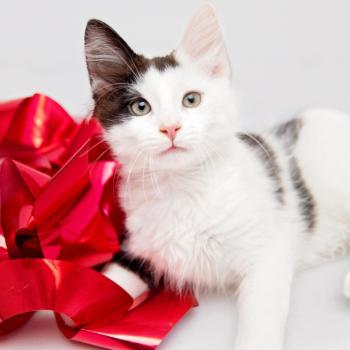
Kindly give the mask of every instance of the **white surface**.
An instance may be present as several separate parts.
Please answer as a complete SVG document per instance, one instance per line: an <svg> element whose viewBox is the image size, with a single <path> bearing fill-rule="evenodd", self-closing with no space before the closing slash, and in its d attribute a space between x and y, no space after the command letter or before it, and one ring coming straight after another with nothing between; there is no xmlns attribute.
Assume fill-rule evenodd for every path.
<svg viewBox="0 0 350 350"><path fill-rule="evenodd" d="M350 256L342 261L325 265L319 268L302 273L296 278L292 295L291 311L287 333L287 350L350 350L350 301L346 300L341 293L344 275L350 266ZM222 298L201 298L199 307L190 311L168 336L160 348L164 350L228 350L233 349L233 342L236 325L235 308L233 300ZM25 349L88 349L92 347L67 341L59 332L50 313L42 312L34 317L28 324L16 332L0 339L0 347L6 349L20 350Z"/></svg>
<svg viewBox="0 0 350 350"><path fill-rule="evenodd" d="M350 3L344 0L323 1L317 0L231 0L218 0L213 2L218 9L233 62L234 74L241 98L241 111L246 117L246 125L258 128L286 118L297 110L309 106L322 106L340 109L350 113L350 23L349 19ZM193 0L161 1L74 0L47 1L41 0L2 0L0 13L0 100L28 95L38 91L48 94L66 107L71 113L82 115L87 113L90 105L88 80L83 59L83 33L86 20L93 17L104 20L118 30L137 51L149 53L163 53L170 50L177 43L186 22L200 1ZM342 261L303 273L296 279L287 334L287 350L350 350L350 302L341 297L344 273L350 268L350 257ZM235 326L234 302L204 297L199 308L190 312L169 336L162 346L162 350L219 350L232 349ZM70 343L59 334L49 313L40 313L28 324L17 332L0 340L0 347L6 349L71 349L85 349L89 347Z"/></svg>

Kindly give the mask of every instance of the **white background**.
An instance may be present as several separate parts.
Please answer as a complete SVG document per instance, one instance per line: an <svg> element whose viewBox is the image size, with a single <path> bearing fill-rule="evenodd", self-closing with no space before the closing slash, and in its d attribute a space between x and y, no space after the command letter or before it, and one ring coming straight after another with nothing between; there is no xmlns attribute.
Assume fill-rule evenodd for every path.
<svg viewBox="0 0 350 350"><path fill-rule="evenodd" d="M221 18L229 52L233 61L234 77L239 94L240 108L247 126L258 129L284 119L301 109L311 106L337 108L350 113L350 3L346 0L213 0ZM39 92L50 95L76 116L86 115L91 107L89 87L83 56L83 33L86 21L90 18L99 18L113 26L137 52L149 54L165 53L176 46L186 22L201 1L189 0L166 1L68 0L53 1L35 0L0 0L0 100L28 95ZM303 273L296 278L292 299L291 314L287 334L287 350L350 350L350 303L342 297L342 280L350 264L348 259ZM215 298L203 298L199 308L190 312L163 343L162 350L219 350L232 349L235 327L234 301ZM41 313L22 329L0 340L0 347L8 349L71 349L88 349L85 345L73 344L65 340L58 332L49 313Z"/></svg>

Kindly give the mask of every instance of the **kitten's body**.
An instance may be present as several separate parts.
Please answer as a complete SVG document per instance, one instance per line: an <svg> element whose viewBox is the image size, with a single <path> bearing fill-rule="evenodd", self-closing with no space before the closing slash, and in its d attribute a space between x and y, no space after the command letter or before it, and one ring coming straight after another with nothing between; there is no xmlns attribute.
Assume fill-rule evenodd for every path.
<svg viewBox="0 0 350 350"><path fill-rule="evenodd" d="M310 111L261 135L244 133L239 124L229 78L231 73L214 12L206 6L194 19L179 49L169 56L148 61L134 53L117 34L100 22L92 22L87 31L87 49L88 65L96 102L96 113L106 129L105 137L122 165L121 176L120 199L127 216L126 225L129 232L124 247L130 257L144 260L150 264L157 278L164 277L170 285L178 290L188 287L199 290L238 294L239 328L235 350L277 350L282 348L284 329L287 317L291 282L296 269L312 266L345 253L350 245L350 206L346 203L350 195L350 186L344 186L350 177L350 163L341 161L350 157L350 117L334 111ZM188 109L188 102L180 99L189 91L201 91L202 102ZM136 100L149 104L150 109L141 116L134 116L129 110ZM170 135L169 126L176 126L177 133Z"/></svg>
<svg viewBox="0 0 350 350"><path fill-rule="evenodd" d="M307 111L298 117L301 126L292 148L273 130L260 135L250 135L263 147L277 159L283 191L283 204L276 195L276 182L266 174L266 168L255 149L243 142L238 134L231 138L233 152L223 152L198 170L186 173L166 172L154 174L158 180L154 180L146 168L144 173L128 177L126 170L121 191L121 201L127 213L127 228L132 233L126 243L126 250L131 255L148 261L159 275L165 275L172 286L180 290L188 284L203 291L226 293L234 292L244 279L258 271L257 281L252 281L246 292L261 311L252 310L242 302L243 313L255 317L250 321L262 334L255 342L252 329L246 336L252 344L242 345L242 349L281 349L283 330L286 319L290 285L294 269L311 267L345 254L350 246L350 209L346 201L350 194L343 185L350 177L350 166L340 160L348 158L350 150L350 116L333 111ZM313 208L313 223L302 215L305 208L300 208L300 194L292 175L295 164L290 162L293 158L302 171L302 179L311 196ZM328 138L331 131L337 132L337 138ZM273 321L269 320L273 311L277 311Z"/></svg>
<svg viewBox="0 0 350 350"><path fill-rule="evenodd" d="M345 254L350 244L350 207L345 199L350 197L350 190L345 192L344 184L350 177L350 166L341 162L350 154L350 116L338 112L315 110L301 114L296 121L300 123L300 127L291 147L284 142L288 135L277 135L275 129L260 135L249 134L249 140L261 148L258 152L241 139L240 134L232 134L232 138L227 144L227 151L223 150L201 167L184 172L165 171L152 174L146 164L142 172L128 176L130 168L124 168L121 190L121 202L128 215L127 226L132 234L127 241L127 251L150 262L159 273L171 276L170 280L180 287L186 282L207 288L225 290L235 286L233 276L239 278L253 265L256 258L277 241L282 240L291 248L295 247L294 254L298 267L309 267ZM295 187L296 181L293 177L295 164L292 159L302 171L301 178L309 192L313 218L302 218L307 209L300 207L300 193ZM282 187L282 203L276 194L276 184L273 178L267 174L263 159L258 154L262 151L277 159ZM330 129L337 129L337 138L329 138Z"/></svg>

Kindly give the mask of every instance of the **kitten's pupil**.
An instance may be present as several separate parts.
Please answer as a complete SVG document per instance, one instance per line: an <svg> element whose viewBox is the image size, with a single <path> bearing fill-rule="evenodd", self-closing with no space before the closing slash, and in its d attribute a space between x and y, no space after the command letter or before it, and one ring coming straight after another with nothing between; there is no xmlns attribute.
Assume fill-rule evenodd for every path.
<svg viewBox="0 0 350 350"><path fill-rule="evenodd" d="M138 101L138 107L140 111L144 111L144 110L146 107L146 105L144 101L140 101L139 103Z"/></svg>
<svg viewBox="0 0 350 350"><path fill-rule="evenodd" d="M195 101L195 97L191 94L192 95L188 95L187 98L188 102L191 104L193 104Z"/></svg>

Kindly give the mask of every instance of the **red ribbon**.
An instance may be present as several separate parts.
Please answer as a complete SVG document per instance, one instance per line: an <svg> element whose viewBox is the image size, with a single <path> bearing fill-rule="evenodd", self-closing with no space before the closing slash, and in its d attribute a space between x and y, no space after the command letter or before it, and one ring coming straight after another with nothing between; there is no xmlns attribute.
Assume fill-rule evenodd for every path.
<svg viewBox="0 0 350 350"><path fill-rule="evenodd" d="M30 98L0 104L0 206L0 322L0 334L7 333L17 328L29 319L32 312L39 310L51 310L55 312L58 325L64 334L71 339L111 349L155 349L177 321L196 303L191 295L179 297L167 290L153 291L145 301L134 309L132 297L115 283L92 268L108 262L119 249L119 240L123 225L123 214L117 203L117 186L119 165L111 156L109 149L100 136L100 127L94 120L77 123L54 101L45 96L37 94ZM67 315L77 326L69 328L58 314Z"/></svg>

